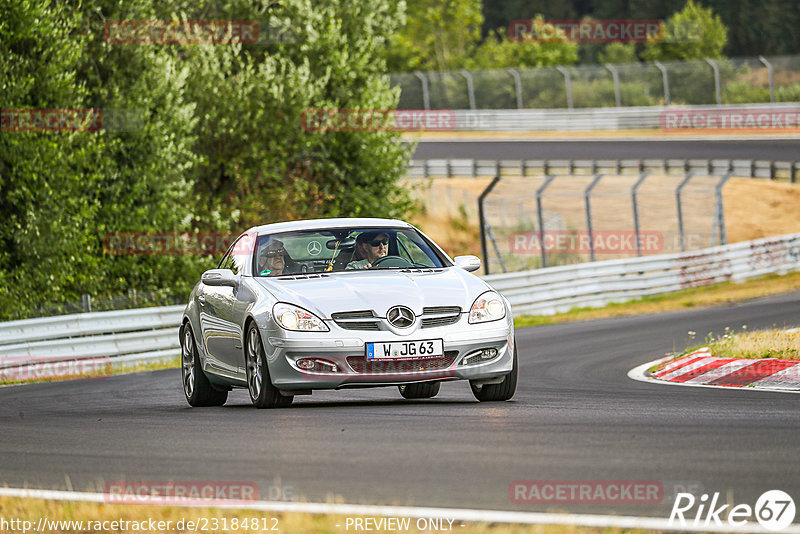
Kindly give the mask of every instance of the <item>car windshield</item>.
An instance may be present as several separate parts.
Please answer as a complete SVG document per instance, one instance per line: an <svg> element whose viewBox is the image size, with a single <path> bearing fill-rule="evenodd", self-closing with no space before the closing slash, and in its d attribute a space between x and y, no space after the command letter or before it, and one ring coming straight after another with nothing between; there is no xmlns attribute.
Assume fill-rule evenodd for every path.
<svg viewBox="0 0 800 534"><path fill-rule="evenodd" d="M325 272L339 272L372 269L408 269L441 268L450 264L427 239L414 229L370 227L366 228L354 228L311 230L279 233L258 236L253 271L255 276L275 276Z"/></svg>

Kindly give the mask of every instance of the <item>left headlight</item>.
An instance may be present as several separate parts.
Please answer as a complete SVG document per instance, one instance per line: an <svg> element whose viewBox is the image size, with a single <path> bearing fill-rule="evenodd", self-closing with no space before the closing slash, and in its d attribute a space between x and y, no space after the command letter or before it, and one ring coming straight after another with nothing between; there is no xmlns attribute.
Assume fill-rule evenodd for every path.
<svg viewBox="0 0 800 534"><path fill-rule="evenodd" d="M276 303L273 308L273 316L276 322L282 327L287 330L298 331L329 331L328 326L318 317L309 311L294 305L283 303Z"/></svg>
<svg viewBox="0 0 800 534"><path fill-rule="evenodd" d="M469 316L469 323L475 323L488 322L503 319L506 314L505 304L500 296L495 291L487 291L479 296L472 305Z"/></svg>

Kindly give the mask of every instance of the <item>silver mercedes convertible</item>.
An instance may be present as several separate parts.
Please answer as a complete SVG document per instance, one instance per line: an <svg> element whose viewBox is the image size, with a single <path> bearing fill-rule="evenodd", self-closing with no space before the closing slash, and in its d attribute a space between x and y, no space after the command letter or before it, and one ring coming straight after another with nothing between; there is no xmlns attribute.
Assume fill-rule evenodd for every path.
<svg viewBox="0 0 800 534"><path fill-rule="evenodd" d="M404 221L372 218L310 220L270 224L251 228L233 242L216 269L206 270L192 292L180 326L183 390L190 406L218 406L224 404L232 387L247 388L256 408L289 407L295 395L310 395L312 390L396 386L405 399L419 399L437 396L442 381L468 380L474 396L481 401L508 401L515 393L518 370L512 314L508 301L471 272L480 268L480 258L462 255L452 259L425 234Z"/></svg>

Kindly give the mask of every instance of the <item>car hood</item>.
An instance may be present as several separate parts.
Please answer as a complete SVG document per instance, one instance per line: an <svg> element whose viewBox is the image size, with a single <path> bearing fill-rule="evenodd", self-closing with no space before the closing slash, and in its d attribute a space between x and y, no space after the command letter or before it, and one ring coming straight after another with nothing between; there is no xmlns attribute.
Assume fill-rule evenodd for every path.
<svg viewBox="0 0 800 534"><path fill-rule="evenodd" d="M277 300L301 306L325 319L329 319L332 313L349 311L372 310L378 317L384 317L391 306L402 305L409 307L417 315L422 314L423 307L442 306L457 306L468 312L477 296L491 288L487 283L459 268L451 267L432 272L414 271L409 272L391 271L346 272L316 275L301 279L256 278Z"/></svg>

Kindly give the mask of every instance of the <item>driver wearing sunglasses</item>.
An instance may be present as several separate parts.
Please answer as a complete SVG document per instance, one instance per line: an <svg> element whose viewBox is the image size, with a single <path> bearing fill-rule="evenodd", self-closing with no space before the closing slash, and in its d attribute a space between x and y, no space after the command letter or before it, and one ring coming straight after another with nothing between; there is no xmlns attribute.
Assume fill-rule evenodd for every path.
<svg viewBox="0 0 800 534"><path fill-rule="evenodd" d="M373 262L382 257L387 256L389 239L387 234L383 232L365 232L357 236L354 255L354 260L347 264L345 270L363 269L367 269L371 267Z"/></svg>

